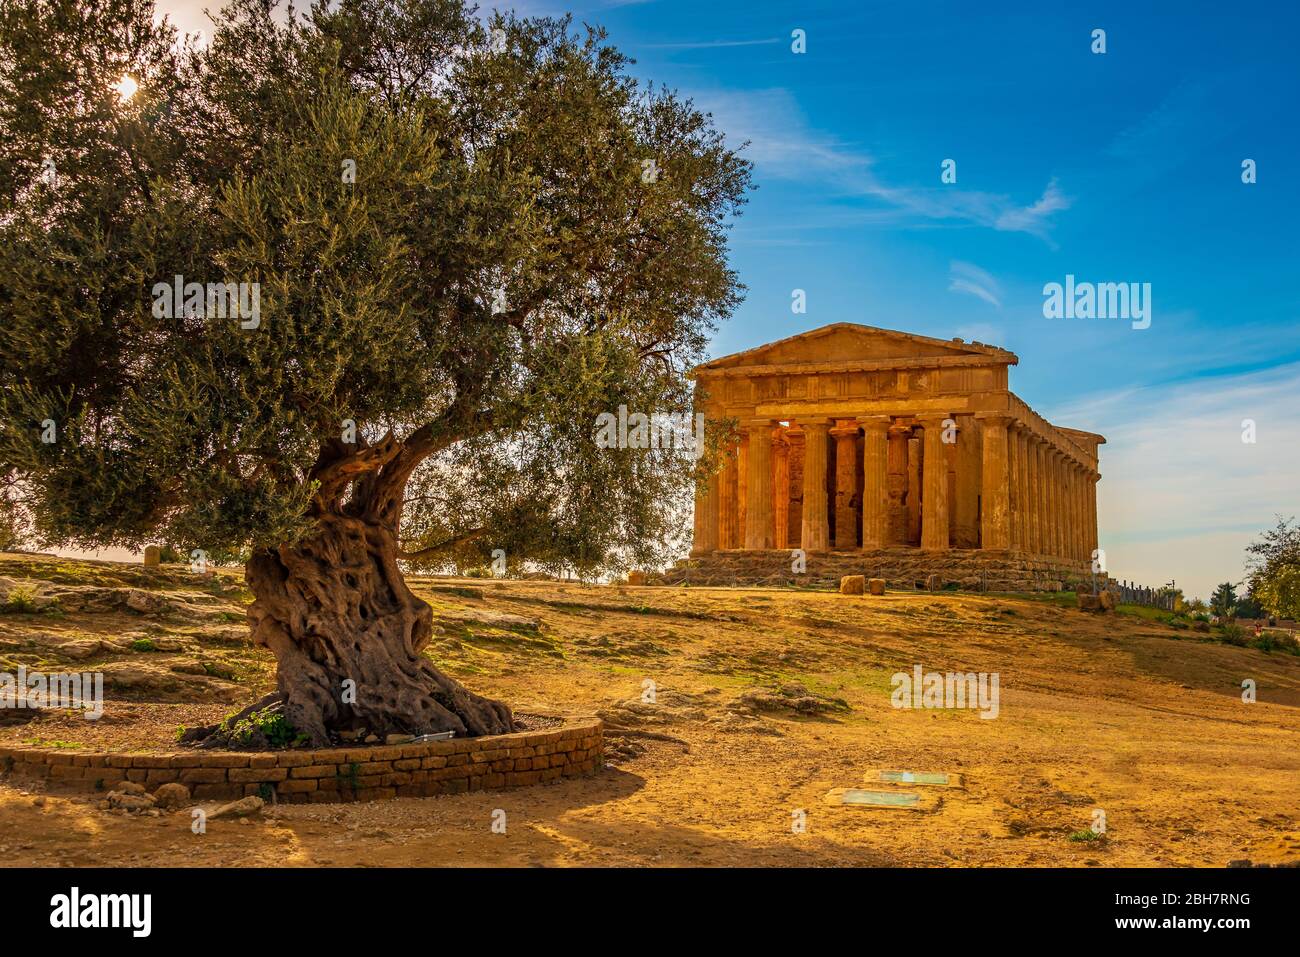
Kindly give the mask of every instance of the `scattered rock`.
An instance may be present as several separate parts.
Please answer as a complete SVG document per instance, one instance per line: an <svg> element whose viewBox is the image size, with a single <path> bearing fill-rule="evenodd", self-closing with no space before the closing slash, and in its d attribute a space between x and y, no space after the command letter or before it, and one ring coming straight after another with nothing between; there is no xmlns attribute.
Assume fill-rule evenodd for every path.
<svg viewBox="0 0 1300 957"><path fill-rule="evenodd" d="M851 575L842 577L840 581L840 593L847 595L860 595L864 594L865 588L865 577L861 575Z"/></svg>
<svg viewBox="0 0 1300 957"><path fill-rule="evenodd" d="M393 733L386 736L385 741L386 745L395 745L408 743L414 740L415 736L410 734Z"/></svg>
<svg viewBox="0 0 1300 957"><path fill-rule="evenodd" d="M1090 594L1082 592L1077 592L1077 603L1080 610L1088 612L1099 613L1103 611L1102 603L1100 596Z"/></svg>
<svg viewBox="0 0 1300 957"><path fill-rule="evenodd" d="M161 550L159 546L153 545L149 545L144 548L143 563L146 566L158 566L161 562Z"/></svg>
<svg viewBox="0 0 1300 957"><path fill-rule="evenodd" d="M99 806L111 810L118 810L129 813L138 813L153 809L155 805L155 799L144 791L143 787L133 782L122 782L118 789L109 792Z"/></svg>
<svg viewBox="0 0 1300 957"><path fill-rule="evenodd" d="M188 787L179 783L165 783L158 787L153 796L156 805L162 808L173 809L183 807L191 803L191 795Z"/></svg>
<svg viewBox="0 0 1300 957"><path fill-rule="evenodd" d="M730 710L752 713L757 712L793 712L804 715L815 715L833 712L847 712L851 710L846 701L813 694L801 684L789 683L771 691L756 689L747 690L728 706Z"/></svg>
<svg viewBox="0 0 1300 957"><path fill-rule="evenodd" d="M942 587L941 577L937 574L929 574L925 580L925 588L929 591L939 591Z"/></svg>
<svg viewBox="0 0 1300 957"><path fill-rule="evenodd" d="M638 586L642 586L646 584L646 575L644 571L638 570L633 570L628 572L627 581L627 585Z"/></svg>
<svg viewBox="0 0 1300 957"><path fill-rule="evenodd" d="M886 580L881 578L872 578L867 581L867 585L869 593L874 596L885 595Z"/></svg>
<svg viewBox="0 0 1300 957"><path fill-rule="evenodd" d="M1103 611L1113 611L1116 606L1116 601L1115 592L1108 590L1103 590L1098 596Z"/></svg>
<svg viewBox="0 0 1300 957"><path fill-rule="evenodd" d="M243 817L260 812L266 803L259 797L254 794L220 807L207 816L212 819L226 817Z"/></svg>

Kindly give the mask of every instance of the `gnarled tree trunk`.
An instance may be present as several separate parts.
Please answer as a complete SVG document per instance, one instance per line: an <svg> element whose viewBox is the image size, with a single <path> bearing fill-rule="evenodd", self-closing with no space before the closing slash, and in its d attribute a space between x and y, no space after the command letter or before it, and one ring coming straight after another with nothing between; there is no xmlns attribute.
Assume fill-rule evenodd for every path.
<svg viewBox="0 0 1300 957"><path fill-rule="evenodd" d="M397 542L388 526L332 512L318 517L318 532L294 545L256 552L246 567L246 580L255 598L249 612L255 642L269 648L278 660L277 692L240 714L272 706L315 746L329 745L331 732L347 729L384 736L391 733L423 734L454 730L456 737L503 733L515 730L509 707L474 694L440 672L420 653L432 636L431 608L409 590L397 565ZM204 740L216 729L196 729L189 740Z"/></svg>

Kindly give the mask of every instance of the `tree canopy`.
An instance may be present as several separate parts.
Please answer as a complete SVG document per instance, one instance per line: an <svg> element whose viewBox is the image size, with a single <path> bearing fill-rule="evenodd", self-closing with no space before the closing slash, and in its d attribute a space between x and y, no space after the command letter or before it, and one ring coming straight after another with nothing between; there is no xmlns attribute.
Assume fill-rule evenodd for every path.
<svg viewBox="0 0 1300 957"><path fill-rule="evenodd" d="M0 14L0 302L7 345L0 357L0 476L44 544L91 546L167 542L219 552L275 547L310 534L320 515L347 514L401 528L401 553L417 563L484 559L492 553L587 571L661 562L675 545L698 462L677 450L600 449L591 439L597 415L619 408L681 413L693 403L686 371L701 358L710 333L736 306L741 288L726 259L726 231L749 186L749 168L690 101L632 78L628 62L596 28L576 29L570 20L493 15L486 23L458 0L346 0L285 17L270 0L234 0L216 15L210 44L180 38L145 0L12 0ZM159 302L192 282L204 290L197 301ZM219 303L229 283L230 313L212 315L212 285ZM118 83L127 75L139 87L128 100ZM715 429L704 462L717 454Z"/></svg>

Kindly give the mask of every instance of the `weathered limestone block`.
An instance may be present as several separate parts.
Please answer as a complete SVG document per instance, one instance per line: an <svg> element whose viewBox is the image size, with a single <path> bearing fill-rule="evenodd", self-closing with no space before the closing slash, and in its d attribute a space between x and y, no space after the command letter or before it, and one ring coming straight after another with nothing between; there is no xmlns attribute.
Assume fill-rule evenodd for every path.
<svg viewBox="0 0 1300 957"><path fill-rule="evenodd" d="M1077 593L1078 606L1080 610L1097 613L1105 610L1100 596L1082 592Z"/></svg>
<svg viewBox="0 0 1300 957"><path fill-rule="evenodd" d="M870 578L867 583L869 594L877 596L885 594L886 581L882 578Z"/></svg>
<svg viewBox="0 0 1300 957"><path fill-rule="evenodd" d="M841 578L840 587L840 593L848 595L860 595L864 594L865 586L865 576L859 575L850 575Z"/></svg>
<svg viewBox="0 0 1300 957"><path fill-rule="evenodd" d="M155 545L148 545L144 551L143 564L146 566L156 566L160 565L161 555L160 547Z"/></svg>

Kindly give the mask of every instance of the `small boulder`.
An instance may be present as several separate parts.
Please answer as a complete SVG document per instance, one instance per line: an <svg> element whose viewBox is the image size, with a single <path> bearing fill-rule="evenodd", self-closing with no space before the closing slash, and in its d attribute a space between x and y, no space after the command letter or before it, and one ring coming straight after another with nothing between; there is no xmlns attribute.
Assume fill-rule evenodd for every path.
<svg viewBox="0 0 1300 957"><path fill-rule="evenodd" d="M165 783L158 787L153 796L155 804L160 808L173 809L183 807L191 803L191 795L188 787L179 783Z"/></svg>
<svg viewBox="0 0 1300 957"><path fill-rule="evenodd" d="M264 806L264 801L256 795L251 795L220 807L210 814L209 818L235 817L240 818L260 812Z"/></svg>
<svg viewBox="0 0 1300 957"><path fill-rule="evenodd" d="M627 585L638 586L642 586L646 584L646 575L644 571L638 570L633 570L628 572L627 581Z"/></svg>
<svg viewBox="0 0 1300 957"><path fill-rule="evenodd" d="M877 596L885 594L886 580L882 578L872 578L867 580L867 587L870 594Z"/></svg>
<svg viewBox="0 0 1300 957"><path fill-rule="evenodd" d="M941 577L937 574L929 574L925 581L925 586L928 591L939 591L942 587Z"/></svg>
<svg viewBox="0 0 1300 957"><path fill-rule="evenodd" d="M155 545L149 545L144 549L143 564L146 566L158 566L161 562L161 549Z"/></svg>
<svg viewBox="0 0 1300 957"><path fill-rule="evenodd" d="M414 740L415 735L398 733L391 733L385 736L385 745L398 745L408 743Z"/></svg>
<svg viewBox="0 0 1300 957"><path fill-rule="evenodd" d="M103 803L108 809L123 810L129 812L141 812L153 809L155 805L155 801L153 797L143 792L143 788L131 782L123 782L123 784L130 784L139 789L140 793L128 791L123 787L108 793Z"/></svg>
<svg viewBox="0 0 1300 957"><path fill-rule="evenodd" d="M1103 611L1113 611L1116 606L1116 601L1115 592L1108 590L1104 590L1097 596L1100 601L1101 607Z"/></svg>
<svg viewBox="0 0 1300 957"><path fill-rule="evenodd" d="M1078 606L1080 610L1094 613L1103 611L1101 600L1100 596L1090 594L1078 591L1077 596Z"/></svg>
<svg viewBox="0 0 1300 957"><path fill-rule="evenodd" d="M840 593L847 595L860 595L864 594L865 588L865 576L859 575L842 576L840 583Z"/></svg>

